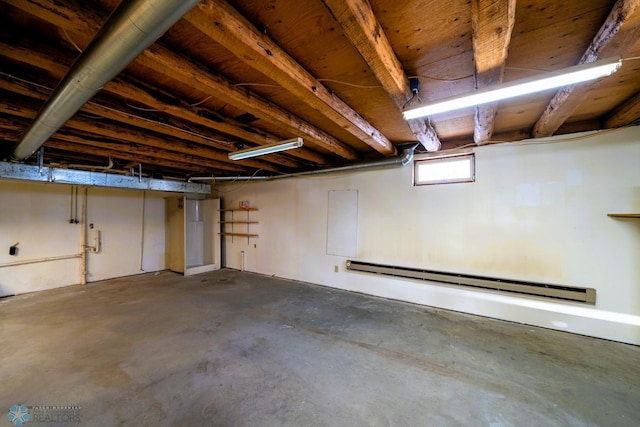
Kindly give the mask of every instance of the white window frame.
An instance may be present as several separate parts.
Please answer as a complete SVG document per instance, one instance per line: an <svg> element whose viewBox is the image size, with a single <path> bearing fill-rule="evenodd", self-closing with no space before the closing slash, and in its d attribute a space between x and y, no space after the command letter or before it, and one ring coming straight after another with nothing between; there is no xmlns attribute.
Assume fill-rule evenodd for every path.
<svg viewBox="0 0 640 427"><path fill-rule="evenodd" d="M467 153L458 155L434 157L418 159L414 160L413 177L414 186L433 185L457 183L474 182L475 180L475 153ZM419 168L424 165L445 164L449 162L459 161L467 158L469 162L469 175L451 178L437 178L426 180L419 180Z"/></svg>

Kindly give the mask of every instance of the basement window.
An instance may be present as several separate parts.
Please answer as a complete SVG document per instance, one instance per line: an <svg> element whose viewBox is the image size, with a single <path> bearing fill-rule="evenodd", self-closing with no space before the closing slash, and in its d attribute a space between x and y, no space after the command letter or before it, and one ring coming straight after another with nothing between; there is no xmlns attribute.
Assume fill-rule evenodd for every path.
<svg viewBox="0 0 640 427"><path fill-rule="evenodd" d="M475 181L475 158L474 154L466 154L464 155L421 159L414 161L414 186L438 184L442 184L466 182L471 182Z"/></svg>

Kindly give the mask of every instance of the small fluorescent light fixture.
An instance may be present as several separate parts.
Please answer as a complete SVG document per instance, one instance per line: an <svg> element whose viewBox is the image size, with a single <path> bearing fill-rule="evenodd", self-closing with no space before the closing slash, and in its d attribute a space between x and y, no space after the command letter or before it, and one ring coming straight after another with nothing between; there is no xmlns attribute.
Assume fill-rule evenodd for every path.
<svg viewBox="0 0 640 427"><path fill-rule="evenodd" d="M408 120L437 114L520 96L587 81L610 75L617 71L622 63L622 59L618 57L613 57L589 63L582 64L564 69L522 79L491 87L484 88L465 95L450 97L428 103L413 109L402 112L404 119Z"/></svg>
<svg viewBox="0 0 640 427"><path fill-rule="evenodd" d="M241 150L228 154L229 159L234 160L239 160L257 156L269 154L291 149L299 148L303 146L303 140L300 136L292 139L279 142L256 147Z"/></svg>

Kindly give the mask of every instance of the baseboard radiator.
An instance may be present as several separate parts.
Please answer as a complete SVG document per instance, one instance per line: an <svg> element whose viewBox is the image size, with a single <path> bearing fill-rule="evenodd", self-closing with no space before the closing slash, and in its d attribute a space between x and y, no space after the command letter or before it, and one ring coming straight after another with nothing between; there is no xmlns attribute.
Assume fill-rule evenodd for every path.
<svg viewBox="0 0 640 427"><path fill-rule="evenodd" d="M521 281L463 274L437 271L398 266L377 264L352 260L348 260L346 264L348 271L353 271L378 274L396 277L436 282L459 286L477 288L540 297L555 300L569 301L595 305L597 291L593 288L587 288Z"/></svg>

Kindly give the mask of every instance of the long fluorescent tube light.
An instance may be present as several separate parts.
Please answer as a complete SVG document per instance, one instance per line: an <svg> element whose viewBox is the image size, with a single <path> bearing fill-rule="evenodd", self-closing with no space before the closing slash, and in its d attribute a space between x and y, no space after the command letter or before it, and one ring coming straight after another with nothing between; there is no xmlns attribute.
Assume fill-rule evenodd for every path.
<svg viewBox="0 0 640 427"><path fill-rule="evenodd" d="M621 57L613 57L589 63L582 64L564 69L522 79L499 85L484 88L467 94L440 99L403 112L404 119L408 120L442 113L529 94L546 90L579 83L610 75L617 71L622 63Z"/></svg>
<svg viewBox="0 0 640 427"><path fill-rule="evenodd" d="M292 139L279 142L256 147L241 150L228 154L229 159L234 160L239 160L257 156L269 154L291 149L299 148L303 146L303 140L300 136Z"/></svg>

